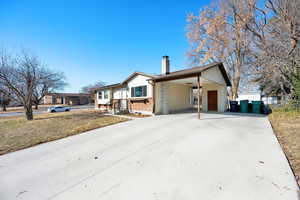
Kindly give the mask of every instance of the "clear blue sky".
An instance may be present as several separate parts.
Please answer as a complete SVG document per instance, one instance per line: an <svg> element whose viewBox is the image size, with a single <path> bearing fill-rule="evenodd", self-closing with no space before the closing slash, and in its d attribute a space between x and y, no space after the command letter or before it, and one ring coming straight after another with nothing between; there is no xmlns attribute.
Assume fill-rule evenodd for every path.
<svg viewBox="0 0 300 200"><path fill-rule="evenodd" d="M185 54L188 49L188 43L185 36L186 20L187 13L196 12L202 7L209 4L209 0L161 0L146 1L142 0L114 1L104 0L93 1L61 0L28 0L24 1L16 0L1 0L0 5L0 47L15 51L25 48L30 50L41 58L43 62L47 64L49 68L60 70L64 73L70 86L66 88L64 92L78 92L82 86L101 80L109 84L124 80L131 72L138 71L156 73L160 73L161 56L169 54L171 62L171 70L177 70L188 66L188 61Z"/></svg>

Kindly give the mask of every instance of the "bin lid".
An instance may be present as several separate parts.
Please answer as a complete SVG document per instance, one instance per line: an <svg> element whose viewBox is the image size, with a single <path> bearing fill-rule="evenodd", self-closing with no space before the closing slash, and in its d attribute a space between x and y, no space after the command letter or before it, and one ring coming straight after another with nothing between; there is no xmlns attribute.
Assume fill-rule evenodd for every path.
<svg viewBox="0 0 300 200"><path fill-rule="evenodd" d="M252 101L252 104L262 104L262 101Z"/></svg>
<svg viewBox="0 0 300 200"><path fill-rule="evenodd" d="M240 102L249 102L249 100L240 100Z"/></svg>

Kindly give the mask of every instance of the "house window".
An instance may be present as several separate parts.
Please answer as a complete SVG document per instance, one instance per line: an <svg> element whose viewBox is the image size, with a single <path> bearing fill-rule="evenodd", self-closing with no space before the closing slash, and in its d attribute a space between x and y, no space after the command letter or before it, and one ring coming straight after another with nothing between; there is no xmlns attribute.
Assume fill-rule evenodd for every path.
<svg viewBox="0 0 300 200"><path fill-rule="evenodd" d="M99 91L98 94L98 99L102 99L102 91Z"/></svg>
<svg viewBox="0 0 300 200"><path fill-rule="evenodd" d="M131 90L131 97L146 97L147 95L147 86L139 86L137 87L132 87Z"/></svg>
<svg viewBox="0 0 300 200"><path fill-rule="evenodd" d="M110 91L106 90L104 92L104 99L108 99L109 93L108 92Z"/></svg>

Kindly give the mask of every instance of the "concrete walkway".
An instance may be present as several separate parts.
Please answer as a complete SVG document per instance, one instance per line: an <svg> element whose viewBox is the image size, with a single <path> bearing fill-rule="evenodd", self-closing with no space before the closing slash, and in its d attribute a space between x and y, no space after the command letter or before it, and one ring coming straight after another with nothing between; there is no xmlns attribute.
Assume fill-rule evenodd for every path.
<svg viewBox="0 0 300 200"><path fill-rule="evenodd" d="M97 199L124 200L146 200L150 199L175 200L297 200L297 185L287 161L273 133L267 118L262 116L245 116L226 114L202 114L203 120L197 120L196 114L188 113L153 117L134 120L103 128L5 155L0 157L0 200L20 199L33 200L53 199L58 200L92 200Z"/></svg>

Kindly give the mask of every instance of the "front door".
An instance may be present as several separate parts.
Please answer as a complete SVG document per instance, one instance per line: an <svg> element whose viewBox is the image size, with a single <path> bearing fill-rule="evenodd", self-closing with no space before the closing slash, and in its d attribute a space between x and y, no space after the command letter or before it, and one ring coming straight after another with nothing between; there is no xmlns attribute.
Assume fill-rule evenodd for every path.
<svg viewBox="0 0 300 200"><path fill-rule="evenodd" d="M211 91L207 91L207 97L208 107L208 111L217 111L218 109L218 100L217 91L215 90Z"/></svg>

